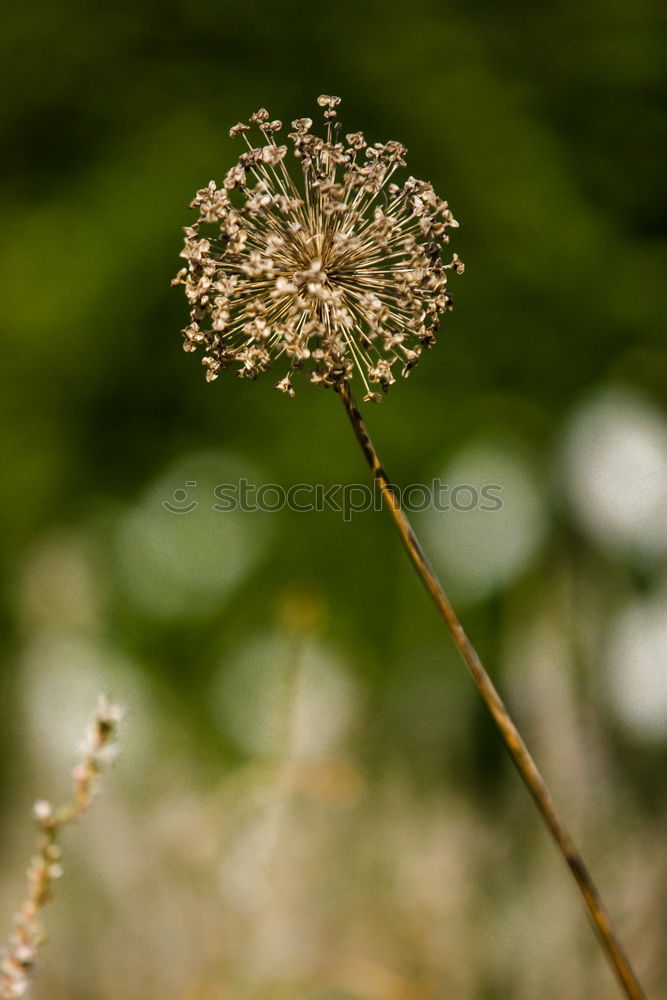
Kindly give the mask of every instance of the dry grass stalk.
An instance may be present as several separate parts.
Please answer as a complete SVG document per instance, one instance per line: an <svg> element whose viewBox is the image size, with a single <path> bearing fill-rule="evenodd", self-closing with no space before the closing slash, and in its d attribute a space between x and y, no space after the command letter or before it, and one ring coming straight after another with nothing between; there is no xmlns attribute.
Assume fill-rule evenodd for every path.
<svg viewBox="0 0 667 1000"><path fill-rule="evenodd" d="M14 920L14 929L0 966L0 1000L17 1000L28 995L39 947L45 938L39 917L43 908L53 895L56 881L62 876L61 851L57 841L63 828L83 817L99 789L102 774L117 754L116 735L123 711L104 697L100 697L96 712L87 730L78 761L72 772L72 792L70 800L57 807L47 800L38 800L32 810L40 831L36 853L31 860L27 873L28 884L27 893Z"/></svg>

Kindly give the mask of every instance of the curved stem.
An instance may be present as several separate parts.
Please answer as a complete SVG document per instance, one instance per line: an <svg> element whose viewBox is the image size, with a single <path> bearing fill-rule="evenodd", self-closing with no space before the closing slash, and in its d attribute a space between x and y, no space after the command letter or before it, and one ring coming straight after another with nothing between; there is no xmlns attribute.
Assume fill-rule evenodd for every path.
<svg viewBox="0 0 667 1000"><path fill-rule="evenodd" d="M551 833L581 892L600 941L629 1000L645 1000L645 995L621 946L599 893L574 842L558 815L550 793L521 735L457 617L410 524L400 505L373 445L347 382L342 382L337 388L365 458L377 482L413 565L443 618L483 700L499 731L502 739Z"/></svg>

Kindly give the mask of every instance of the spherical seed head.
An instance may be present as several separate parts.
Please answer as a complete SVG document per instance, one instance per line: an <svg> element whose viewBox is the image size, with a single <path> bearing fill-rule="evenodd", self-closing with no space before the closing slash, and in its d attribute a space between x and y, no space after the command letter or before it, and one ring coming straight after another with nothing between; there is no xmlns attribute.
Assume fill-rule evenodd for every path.
<svg viewBox="0 0 667 1000"><path fill-rule="evenodd" d="M191 309L190 322L182 332L186 352L203 347L207 380L215 380L222 370L237 364L237 375L253 379L278 359L285 359L287 371L275 387L293 396L292 373L304 369L312 383L335 387L358 372L365 386L365 399L377 401L395 380L397 370L406 377L418 361L423 348L433 347L441 313L452 307L446 287L446 271L464 271L456 253L446 264L442 260L450 229L457 226L446 202L437 197L431 185L410 176L400 185L391 178L405 163L406 148L394 141L369 145L361 132L349 133L342 142L339 125L333 125L340 98L323 95L317 99L327 124L324 139L311 133L311 118L296 119L288 136L296 163L295 180L287 166L288 146L275 142L283 125L262 108L249 119L261 137L255 146L248 138L251 126L240 123L231 128L231 136L242 136L247 146L219 189L214 181L197 193L191 205L199 214L194 225L185 229L184 266L172 283L183 285Z"/></svg>

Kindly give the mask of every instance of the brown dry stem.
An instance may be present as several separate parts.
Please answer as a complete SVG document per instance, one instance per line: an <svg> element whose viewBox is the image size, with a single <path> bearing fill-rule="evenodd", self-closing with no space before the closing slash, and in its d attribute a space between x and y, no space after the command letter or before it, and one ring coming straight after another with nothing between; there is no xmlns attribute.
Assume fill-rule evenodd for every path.
<svg viewBox="0 0 667 1000"><path fill-rule="evenodd" d="M571 836L559 816L548 788L511 716L466 634L395 494L368 433L347 381L342 381L337 388L365 458L381 490L384 500L398 530L412 563L443 618L480 694L500 733L502 739L552 835L581 892L601 944L629 1000L645 1000L645 994L622 947L596 886Z"/></svg>
<svg viewBox="0 0 667 1000"><path fill-rule="evenodd" d="M16 1000L27 997L39 947L44 939L40 918L41 910L53 896L56 880L62 876L61 853L57 840L62 828L80 819L87 811L100 785L101 775L116 755L116 732L123 713L118 707L101 696L95 715L88 728L79 759L72 772L72 792L70 800L57 808L45 800L37 800L32 811L40 829L36 853L31 860L27 873L28 884L27 893L14 920L14 930L0 964L0 1000Z"/></svg>

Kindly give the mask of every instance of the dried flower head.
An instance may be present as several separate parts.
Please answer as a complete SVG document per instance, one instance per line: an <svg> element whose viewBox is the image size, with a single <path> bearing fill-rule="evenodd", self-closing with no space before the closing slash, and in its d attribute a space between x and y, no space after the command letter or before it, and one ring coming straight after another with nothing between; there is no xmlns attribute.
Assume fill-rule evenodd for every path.
<svg viewBox="0 0 667 1000"><path fill-rule="evenodd" d="M331 386L350 379L357 368L364 384L368 401L382 398L370 385L388 389L399 370L406 377L418 361L422 348L434 345L440 314L452 307L446 287L446 271L452 267L460 274L464 268L456 254L447 264L441 259L449 228L458 226L446 203L436 195L431 185L410 176L400 186L391 179L405 163L406 148L396 141L368 145L361 131L347 134L343 143L336 117L340 98L324 95L317 98L326 122L326 139L312 134L311 118L296 119L288 136L303 179L297 185L286 166L288 147L275 141L283 125L262 108L249 119L260 135L256 146L249 141L250 124L238 123L229 134L242 136L247 146L218 189L214 181L198 192L190 206L198 210L197 223L187 228L183 256L188 262L172 282L183 285L191 308L190 323L183 331L185 351L202 346L208 381L233 364L239 364L237 375L253 379L284 354L289 369L276 387L293 396L292 373L305 368L312 383Z"/></svg>

